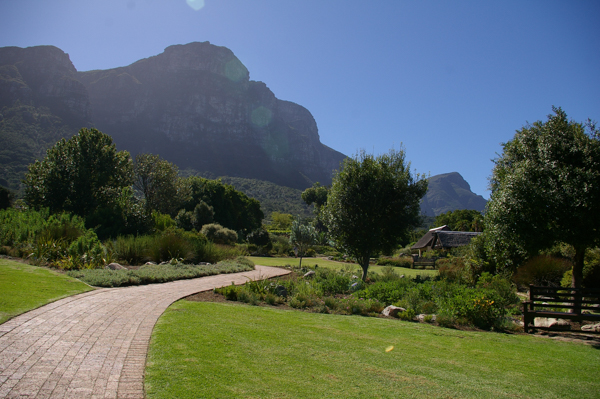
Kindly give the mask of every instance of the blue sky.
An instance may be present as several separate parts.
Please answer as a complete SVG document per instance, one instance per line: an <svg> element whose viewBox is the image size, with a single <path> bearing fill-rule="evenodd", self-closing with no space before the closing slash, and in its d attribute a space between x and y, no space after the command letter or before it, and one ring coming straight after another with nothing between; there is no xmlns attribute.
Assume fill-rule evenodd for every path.
<svg viewBox="0 0 600 399"><path fill-rule="evenodd" d="M600 1L499 1L303 0L0 0L0 46L54 45L67 52L78 71L122 66L162 52L169 45L203 41L230 48L249 70L251 79L265 82L278 98L298 103L308 109L316 119L322 143L351 156L361 149L378 154L403 145L415 171L433 175L456 171L462 174L475 192L489 198L488 179L502 142L508 141L525 123L547 118L552 106L561 106L574 121L600 120Z"/></svg>

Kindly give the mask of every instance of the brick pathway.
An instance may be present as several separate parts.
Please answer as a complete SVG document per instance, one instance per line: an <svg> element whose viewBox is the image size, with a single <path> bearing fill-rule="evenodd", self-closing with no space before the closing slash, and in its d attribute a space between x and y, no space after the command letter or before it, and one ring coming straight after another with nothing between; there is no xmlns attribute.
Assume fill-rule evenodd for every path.
<svg viewBox="0 0 600 399"><path fill-rule="evenodd" d="M262 279L287 274L286 270L256 265L256 271L221 275L167 283L125 288L101 289L63 299L19 316L0 325L0 398L144 398L144 371L147 351L152 330L158 318L171 303L185 296L234 283L241 284L251 279Z"/></svg>

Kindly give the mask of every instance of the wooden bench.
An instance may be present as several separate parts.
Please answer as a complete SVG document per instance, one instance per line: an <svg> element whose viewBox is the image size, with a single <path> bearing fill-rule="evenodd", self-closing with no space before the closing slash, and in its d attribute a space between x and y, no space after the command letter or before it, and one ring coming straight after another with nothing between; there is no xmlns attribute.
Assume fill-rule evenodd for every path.
<svg viewBox="0 0 600 399"><path fill-rule="evenodd" d="M411 269L420 268L425 268L429 266L431 266L434 270L435 268L435 261L440 258L436 257L430 258L425 258L417 256L413 256L413 261L411 267Z"/></svg>
<svg viewBox="0 0 600 399"><path fill-rule="evenodd" d="M579 289L555 287L542 287L530 285L529 297L528 301L523 302L524 330L526 333L530 330L545 330L549 331L558 329L550 327L534 326L534 320L537 317L563 319L573 320L578 322L585 321L591 321L600 322L600 290L596 289ZM593 331L567 330L573 332L598 333Z"/></svg>

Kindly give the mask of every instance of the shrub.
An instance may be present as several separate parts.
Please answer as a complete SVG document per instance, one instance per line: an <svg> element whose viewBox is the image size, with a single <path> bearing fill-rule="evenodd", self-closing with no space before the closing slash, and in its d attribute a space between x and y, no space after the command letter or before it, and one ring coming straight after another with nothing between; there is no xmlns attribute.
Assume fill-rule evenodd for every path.
<svg viewBox="0 0 600 399"><path fill-rule="evenodd" d="M146 235L140 236L129 235L127 236L119 236L113 241L111 241L109 245L111 250L113 251L116 258L130 265L139 265L144 263L151 258L149 257L150 249L154 242L154 237Z"/></svg>
<svg viewBox="0 0 600 399"><path fill-rule="evenodd" d="M336 272L330 269L320 268L316 269L315 283L319 284L323 293L328 295L345 294L350 292L352 287L351 286L355 281L349 273L340 272Z"/></svg>
<svg viewBox="0 0 600 399"><path fill-rule="evenodd" d="M215 243L223 244L227 245L231 245L237 242L238 237L236 232L224 227L219 224L214 223L212 224L208 224L203 226L201 230L202 234Z"/></svg>
<svg viewBox="0 0 600 399"><path fill-rule="evenodd" d="M585 254L584 262L582 286L585 288L596 288L600 287L600 248L595 248L593 249L588 249ZM561 282L561 287L571 287L572 279L572 269L567 271L566 271Z"/></svg>
<svg viewBox="0 0 600 399"><path fill-rule="evenodd" d="M384 305L375 299L364 299L351 296L349 297L340 299L337 304L337 313L353 315L360 315L367 316L373 314L379 314L384 309Z"/></svg>
<svg viewBox="0 0 600 399"><path fill-rule="evenodd" d="M156 231L163 231L169 228L176 226L176 221L173 220L170 215L160 213L154 210L152 213L153 229Z"/></svg>
<svg viewBox="0 0 600 399"><path fill-rule="evenodd" d="M377 260L376 264L378 265L387 266L391 266L407 268L411 268L412 264L412 262L411 258L407 257L397 258L384 258L382 257Z"/></svg>
<svg viewBox="0 0 600 399"><path fill-rule="evenodd" d="M416 314L414 310L412 309L408 309L404 311L399 313L398 314L398 318L405 321L411 321L415 318Z"/></svg>
<svg viewBox="0 0 600 399"><path fill-rule="evenodd" d="M181 229L169 228L164 231L154 236L149 249L149 256L154 262L158 263L175 258L180 258L186 260L193 259L195 246L193 241L199 237L193 233L187 233Z"/></svg>
<svg viewBox="0 0 600 399"><path fill-rule="evenodd" d="M409 279L400 279L395 281L384 281L375 283L368 286L364 289L352 294L355 296L370 299L374 299L388 306L401 300L408 288L414 286L414 283Z"/></svg>
<svg viewBox="0 0 600 399"><path fill-rule="evenodd" d="M288 256L293 255L292 246L289 242L289 239L284 236L276 235L271 235L272 247L272 254L279 256Z"/></svg>
<svg viewBox="0 0 600 399"><path fill-rule="evenodd" d="M526 287L532 284L542 286L560 286L561 280L567 270L572 269L572 263L566 259L557 258L546 255L540 255L531 258L518 268L516 273L513 278L516 284L521 287Z"/></svg>

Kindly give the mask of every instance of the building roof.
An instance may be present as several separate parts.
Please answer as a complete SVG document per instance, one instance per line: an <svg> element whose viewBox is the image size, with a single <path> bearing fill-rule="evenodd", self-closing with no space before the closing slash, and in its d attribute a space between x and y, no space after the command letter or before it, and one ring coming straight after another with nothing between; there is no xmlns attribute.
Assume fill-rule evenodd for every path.
<svg viewBox="0 0 600 399"><path fill-rule="evenodd" d="M410 248L413 249L421 249L423 248L430 247L434 238L435 232L442 231L450 231L450 228L446 225L431 229L416 243Z"/></svg>
<svg viewBox="0 0 600 399"><path fill-rule="evenodd" d="M430 230L415 244L410 249L423 249L427 248L432 249L445 249L458 247L468 245L473 237L477 236L482 233L476 232L472 232L452 231L446 226L442 226Z"/></svg>

